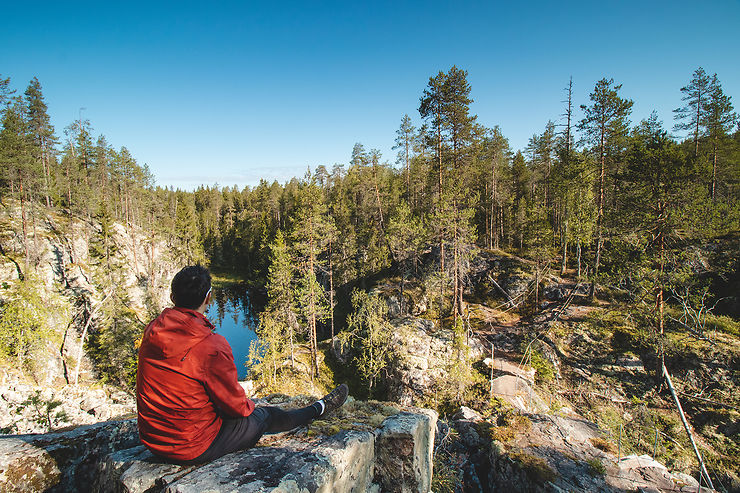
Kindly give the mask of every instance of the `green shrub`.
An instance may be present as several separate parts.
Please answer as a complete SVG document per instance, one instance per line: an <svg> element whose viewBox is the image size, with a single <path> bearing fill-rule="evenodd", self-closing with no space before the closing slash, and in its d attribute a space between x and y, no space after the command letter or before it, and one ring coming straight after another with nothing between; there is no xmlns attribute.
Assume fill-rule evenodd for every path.
<svg viewBox="0 0 740 493"><path fill-rule="evenodd" d="M50 309L47 301L43 300L35 286L38 282L29 277L24 280L19 280L9 284L4 284L3 300L0 306L0 356L7 358L14 358L19 365L24 366L33 362L32 352L44 346L46 342L52 339L54 333L48 326L47 315Z"/></svg>

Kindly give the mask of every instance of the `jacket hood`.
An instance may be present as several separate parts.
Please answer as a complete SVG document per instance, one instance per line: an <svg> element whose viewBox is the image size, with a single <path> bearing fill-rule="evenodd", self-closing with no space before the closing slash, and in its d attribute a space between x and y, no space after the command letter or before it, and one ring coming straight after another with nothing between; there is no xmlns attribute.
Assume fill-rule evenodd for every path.
<svg viewBox="0 0 740 493"><path fill-rule="evenodd" d="M149 324L144 335L144 340L148 343L151 350L158 351L165 358L184 355L192 348L210 335L215 327L199 312L188 309L176 307L166 309L154 320Z"/></svg>

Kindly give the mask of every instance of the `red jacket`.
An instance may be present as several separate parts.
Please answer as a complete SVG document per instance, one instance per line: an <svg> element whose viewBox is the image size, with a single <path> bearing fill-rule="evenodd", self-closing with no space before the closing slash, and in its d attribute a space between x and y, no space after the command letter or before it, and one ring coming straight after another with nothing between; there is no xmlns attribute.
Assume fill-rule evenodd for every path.
<svg viewBox="0 0 740 493"><path fill-rule="evenodd" d="M220 430L223 416L236 417L248 416L254 409L254 403L247 398L237 379L237 373L230 345L223 336L213 333L214 326L199 312L182 308L167 308L147 326L139 351L137 386L138 427L141 440L154 454L178 460L189 460L197 457L208 448Z"/></svg>

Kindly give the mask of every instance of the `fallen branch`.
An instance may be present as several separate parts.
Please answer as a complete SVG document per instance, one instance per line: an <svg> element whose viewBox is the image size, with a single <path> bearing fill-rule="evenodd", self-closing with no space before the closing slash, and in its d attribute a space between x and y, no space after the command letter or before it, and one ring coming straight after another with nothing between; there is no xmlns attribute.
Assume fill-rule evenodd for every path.
<svg viewBox="0 0 740 493"><path fill-rule="evenodd" d="M711 489L715 489L714 488L703 460L701 455L695 442L688 422L686 419L675 389L672 383L670 376L666 367L662 364L662 371L668 386L679 412L679 415L686 431L700 465L701 474L704 478Z"/></svg>
<svg viewBox="0 0 740 493"><path fill-rule="evenodd" d="M729 408L740 412L740 408L721 402L705 398L690 394L684 392L676 391L677 393L687 397L705 402L716 405Z"/></svg>
<svg viewBox="0 0 740 493"><path fill-rule="evenodd" d="M586 395L595 397L599 397L606 400L616 403L625 404L630 402L622 398L616 397L611 397L601 393L595 392L588 392L569 390L558 390L557 393L560 394L564 394L573 395L578 394L579 396Z"/></svg>

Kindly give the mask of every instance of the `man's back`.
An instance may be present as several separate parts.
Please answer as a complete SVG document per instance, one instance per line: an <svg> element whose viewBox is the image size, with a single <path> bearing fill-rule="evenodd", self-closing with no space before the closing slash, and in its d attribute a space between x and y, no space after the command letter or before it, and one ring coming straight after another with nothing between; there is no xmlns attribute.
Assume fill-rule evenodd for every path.
<svg viewBox="0 0 740 493"><path fill-rule="evenodd" d="M198 456L207 449L219 432L223 416L234 417L249 416L255 405L247 398L237 379L237 374L230 346L222 336L213 333L213 325L198 311L182 308L164 310L146 329L139 352L139 364L137 378L137 401L139 430L142 442L156 454L177 460L189 460Z"/></svg>

